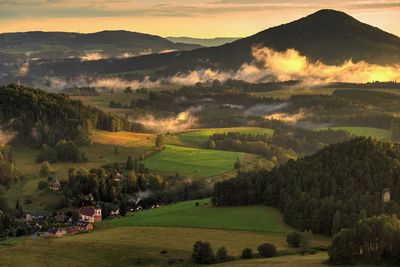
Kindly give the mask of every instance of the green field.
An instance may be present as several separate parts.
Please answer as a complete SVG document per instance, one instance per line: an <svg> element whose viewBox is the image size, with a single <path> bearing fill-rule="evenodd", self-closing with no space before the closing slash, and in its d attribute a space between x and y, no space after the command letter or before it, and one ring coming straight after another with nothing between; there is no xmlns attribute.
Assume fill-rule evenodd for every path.
<svg viewBox="0 0 400 267"><path fill-rule="evenodd" d="M380 140L385 139L390 140L392 135L392 133L390 130L377 128L367 127L326 127L324 128L315 128L315 130L325 130L329 129L336 130L343 130L347 131L356 136L362 136L375 138Z"/></svg>
<svg viewBox="0 0 400 267"><path fill-rule="evenodd" d="M159 208L130 214L129 216L119 219L105 221L100 224L103 226L155 226L206 228L212 228L236 230L245 230L252 231L284 233L288 232L292 229L284 224L281 214L276 209L263 206L218 207L213 207L207 198L206 200L188 201L172 205ZM201 206L194 205L197 201Z"/></svg>
<svg viewBox="0 0 400 267"><path fill-rule="evenodd" d="M232 170L235 162L243 157L244 153L233 152L212 150L192 148L169 145L166 145L165 149L159 153L153 155L143 161L146 167L153 171L176 174L177 173L183 175L208 176L216 176Z"/></svg>
<svg viewBox="0 0 400 267"><path fill-rule="evenodd" d="M218 128L206 129L192 130L184 132L177 134L178 139L183 143L188 145L192 145L199 146L203 147L211 135L218 133L235 132L245 134L254 134L252 135L263 134L272 135L274 131L273 129L264 128L250 127L239 127L235 128Z"/></svg>
<svg viewBox="0 0 400 267"><path fill-rule="evenodd" d="M173 262L172 266L193 266L191 259L191 252L194 243L199 240L208 241L215 250L222 246L226 247L230 255L239 257L243 248L250 247L255 251L258 245L265 242L274 243L280 251L293 251L286 243L286 235L277 233L206 229L155 227L119 227L102 230L98 230L91 233L65 237L58 239L44 239L32 240L26 239L21 242L10 243L5 246L0 246L0 266L30 266L34 267L49 266L132 266L171 266L168 261ZM313 244L326 246L330 240L323 238L321 239L314 239ZM243 261L237 261L230 264L239 264ZM274 259L284 261L285 257ZM165 254L159 253L164 250Z"/></svg>

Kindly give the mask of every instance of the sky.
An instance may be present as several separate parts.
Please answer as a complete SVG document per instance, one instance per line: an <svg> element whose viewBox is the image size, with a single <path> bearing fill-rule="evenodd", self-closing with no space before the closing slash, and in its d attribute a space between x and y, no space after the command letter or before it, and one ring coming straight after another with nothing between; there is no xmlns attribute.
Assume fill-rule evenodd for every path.
<svg viewBox="0 0 400 267"><path fill-rule="evenodd" d="M294 0L288 1L268 0L129 0L0 0L0 32L33 31L40 30L47 31L94 32L104 30L126 30L154 34L162 36L185 36L206 38L221 37L245 37L256 33L267 28L289 22L325 8L340 10L345 12L364 22L400 36L400 0Z"/></svg>

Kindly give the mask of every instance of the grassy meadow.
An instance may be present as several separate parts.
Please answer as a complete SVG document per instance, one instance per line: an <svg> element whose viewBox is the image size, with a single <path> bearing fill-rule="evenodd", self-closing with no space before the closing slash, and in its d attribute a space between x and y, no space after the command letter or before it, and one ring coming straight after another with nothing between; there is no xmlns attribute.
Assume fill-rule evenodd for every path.
<svg viewBox="0 0 400 267"><path fill-rule="evenodd" d="M193 266L191 259L191 252L194 243L199 240L209 241L215 250L222 246L226 247L231 256L239 257L243 248L250 247L255 251L258 245L265 242L275 243L280 251L294 251L286 245L286 235L275 233L223 230L210 229L150 227L120 227L102 230L97 230L91 233L68 236L58 239L45 239L31 240L27 238L20 242L10 243L5 246L0 246L1 261L0 266L66 266L70 267L75 266L171 266ZM313 245L327 245L328 239L314 240Z"/></svg>
<svg viewBox="0 0 400 267"><path fill-rule="evenodd" d="M187 201L155 209L148 210L131 214L121 219L109 220L102 222L100 226L136 226L177 227L210 228L266 232L287 233L292 229L284 224L281 214L276 209L263 206L218 207L213 207L208 198L204 200L199 200ZM195 205L199 202L199 206Z"/></svg>
<svg viewBox="0 0 400 267"><path fill-rule="evenodd" d="M232 170L235 162L243 157L244 153L233 152L202 149L185 147L170 145L166 145L164 150L149 157L143 161L146 167L153 171L173 174L178 173L182 175L205 176L216 176Z"/></svg>
<svg viewBox="0 0 400 267"><path fill-rule="evenodd" d="M358 136L370 137L375 138L380 140L387 139L385 140L390 140L392 136L392 132L390 130L377 128L367 127L326 127L324 128L315 128L315 130L325 130L329 129L336 130L343 130L347 131L353 135Z"/></svg>
<svg viewBox="0 0 400 267"><path fill-rule="evenodd" d="M251 135L263 134L272 135L274 131L273 129L253 127L237 127L235 128L214 128L206 129L190 130L177 134L178 139L184 144L193 146L203 147L211 135L218 133L222 133L235 132L245 134L253 134Z"/></svg>

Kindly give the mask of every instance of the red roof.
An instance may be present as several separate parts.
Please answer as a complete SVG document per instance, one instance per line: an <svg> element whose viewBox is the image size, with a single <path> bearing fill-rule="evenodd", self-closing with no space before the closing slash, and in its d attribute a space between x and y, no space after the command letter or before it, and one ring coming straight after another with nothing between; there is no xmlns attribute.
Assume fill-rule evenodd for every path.
<svg viewBox="0 0 400 267"><path fill-rule="evenodd" d="M83 207L79 209L79 213L84 215L87 216L94 216L95 214L95 210L96 210L94 206L86 206L88 207Z"/></svg>

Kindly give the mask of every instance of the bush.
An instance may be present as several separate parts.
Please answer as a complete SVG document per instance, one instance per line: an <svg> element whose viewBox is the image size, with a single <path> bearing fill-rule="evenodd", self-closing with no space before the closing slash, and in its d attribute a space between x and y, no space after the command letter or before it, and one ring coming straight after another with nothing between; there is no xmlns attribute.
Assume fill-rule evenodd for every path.
<svg viewBox="0 0 400 267"><path fill-rule="evenodd" d="M193 247L192 258L196 263L205 264L209 264L215 261L215 256L210 244L207 242L197 241L194 245Z"/></svg>
<svg viewBox="0 0 400 267"><path fill-rule="evenodd" d="M250 259L254 256L253 255L252 249L248 248L244 248L246 249L243 249L241 257L243 259Z"/></svg>
<svg viewBox="0 0 400 267"><path fill-rule="evenodd" d="M40 169L40 173L39 171L40 176L45 177L45 176L49 176L50 172L50 166L49 162L45 161L43 162L42 163Z"/></svg>
<svg viewBox="0 0 400 267"><path fill-rule="evenodd" d="M272 257L277 255L277 249L275 245L269 243L265 243L260 245L259 245L257 249L261 257Z"/></svg>
<svg viewBox="0 0 400 267"><path fill-rule="evenodd" d="M300 233L296 232L293 232L288 234L286 240L289 245L293 247L299 247L302 239L302 235Z"/></svg>
<svg viewBox="0 0 400 267"><path fill-rule="evenodd" d="M38 190L43 190L47 188L48 187L48 183L45 181L39 181L38 186Z"/></svg>
<svg viewBox="0 0 400 267"><path fill-rule="evenodd" d="M216 257L218 261L227 261L229 258L228 253L225 247L222 247L217 250Z"/></svg>

